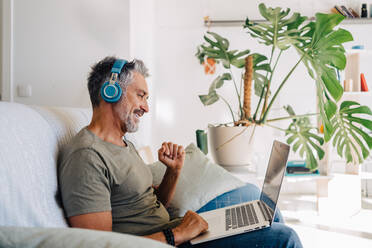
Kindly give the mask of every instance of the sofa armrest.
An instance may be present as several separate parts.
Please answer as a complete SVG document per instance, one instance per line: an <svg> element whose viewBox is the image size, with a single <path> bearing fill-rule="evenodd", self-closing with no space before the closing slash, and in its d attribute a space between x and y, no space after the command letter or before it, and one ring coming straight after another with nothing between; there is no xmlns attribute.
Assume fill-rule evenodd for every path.
<svg viewBox="0 0 372 248"><path fill-rule="evenodd" d="M51 228L29 227L0 227L0 247L7 247L48 248L52 247L57 248L98 248L105 247L107 248L120 247L136 248L143 247L165 248L171 246L149 239L132 235L111 232L99 231L75 228Z"/></svg>

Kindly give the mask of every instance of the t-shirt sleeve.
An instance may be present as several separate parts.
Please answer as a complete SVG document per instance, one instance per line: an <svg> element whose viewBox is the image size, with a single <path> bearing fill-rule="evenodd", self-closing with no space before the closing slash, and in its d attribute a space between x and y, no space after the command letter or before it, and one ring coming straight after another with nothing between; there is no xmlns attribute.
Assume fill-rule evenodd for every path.
<svg viewBox="0 0 372 248"><path fill-rule="evenodd" d="M111 195L110 184L107 168L99 155L94 150L88 149L83 149L73 153L73 154L60 165L59 176L59 184L61 192L64 209L67 217L96 212L111 211L110 193Z"/></svg>

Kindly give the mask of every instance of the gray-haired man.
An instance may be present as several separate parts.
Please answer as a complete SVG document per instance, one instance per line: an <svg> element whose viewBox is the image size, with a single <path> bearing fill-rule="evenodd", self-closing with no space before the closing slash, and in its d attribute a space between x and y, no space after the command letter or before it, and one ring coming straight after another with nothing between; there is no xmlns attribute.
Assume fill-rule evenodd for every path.
<svg viewBox="0 0 372 248"><path fill-rule="evenodd" d="M142 61L136 60L129 62L111 57L107 57L93 66L88 79L88 88L93 108L93 115L90 124L81 130L67 146L61 152L59 167L59 180L62 199L65 211L71 226L76 227L119 232L143 236L173 245L179 245L197 236L208 229L208 223L197 214L191 211L187 212L183 218L171 220L166 210L175 192L175 188L185 159L185 152L183 147L170 142L164 143L158 151L158 159L168 167L160 186L152 187L152 176L150 170L141 159L132 143L123 136L128 132L133 132L137 131L140 118L149 110L147 101L149 92L146 81L147 71ZM268 229L270 240L266 239L264 234L258 240L247 234L237 236L200 244L204 247L213 247L235 241L244 246L264 243L276 247L302 247L297 236L290 228L279 224Z"/></svg>

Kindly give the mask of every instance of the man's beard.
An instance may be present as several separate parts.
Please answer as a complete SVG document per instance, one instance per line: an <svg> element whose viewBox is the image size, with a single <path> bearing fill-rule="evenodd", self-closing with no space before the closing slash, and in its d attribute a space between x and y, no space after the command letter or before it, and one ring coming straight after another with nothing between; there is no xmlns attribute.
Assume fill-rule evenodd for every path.
<svg viewBox="0 0 372 248"><path fill-rule="evenodd" d="M128 115L128 116L125 122L127 132L132 133L137 131L138 129L138 123L134 123L136 122L131 117L131 115ZM133 115L135 114L131 114Z"/></svg>

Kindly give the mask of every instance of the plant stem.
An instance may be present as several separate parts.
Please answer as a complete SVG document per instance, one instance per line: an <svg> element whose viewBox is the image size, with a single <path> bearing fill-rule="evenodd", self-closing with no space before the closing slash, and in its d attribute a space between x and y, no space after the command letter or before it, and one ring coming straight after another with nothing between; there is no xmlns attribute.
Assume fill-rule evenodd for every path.
<svg viewBox="0 0 372 248"><path fill-rule="evenodd" d="M239 105L239 109L241 114L240 116L244 115L243 114L241 103L240 95L239 94L236 83L235 79L232 72L231 66L231 62L228 55L227 54L225 50L223 50L224 54L225 54L225 58L229 61L229 68L231 75L233 81L237 96L238 96ZM235 122L234 116L233 118L234 122ZM231 111L230 104L229 106L229 107Z"/></svg>
<svg viewBox="0 0 372 248"><path fill-rule="evenodd" d="M238 97L239 104L240 116L239 114L240 118L241 120L243 116L243 110L242 108L240 95L238 91L235 79L233 75L233 73L230 65L230 71L234 85L236 93Z"/></svg>
<svg viewBox="0 0 372 248"><path fill-rule="evenodd" d="M299 115L295 115L284 117L277 118L268 120L265 122L271 122L283 120L290 119L298 119L303 117L312 116L319 115L319 113L311 113L309 114Z"/></svg>
<svg viewBox="0 0 372 248"><path fill-rule="evenodd" d="M228 107L231 113L234 124L236 120L235 120L233 112L231 107L229 103L220 95L218 95L226 104Z"/></svg>
<svg viewBox="0 0 372 248"><path fill-rule="evenodd" d="M267 72L265 78L266 79L264 83L264 85L262 89L259 101L256 108L255 112L253 116L253 119L256 120L256 116L258 112L259 108L261 104L262 99L265 91L265 89L267 82L267 78L269 74L269 72ZM269 64L271 68L272 59L274 54L275 48L275 46L273 46L271 52L269 63Z"/></svg>
<svg viewBox="0 0 372 248"><path fill-rule="evenodd" d="M269 127L277 129L284 132L288 130L281 128L280 128L266 123L265 125L269 126Z"/></svg>
<svg viewBox="0 0 372 248"><path fill-rule="evenodd" d="M267 84L266 95L265 94L265 99L261 114L260 119L262 118L265 111L266 111L268 98L271 84L274 73L279 60L281 55L283 51L284 50L280 50L280 52L277 58L273 68L271 72L271 74Z"/></svg>
<svg viewBox="0 0 372 248"><path fill-rule="evenodd" d="M302 60L304 56L304 54L290 71L284 79L275 93L268 106L268 107L265 112L262 119L261 118L260 123L265 123L266 121L266 119L274 101L275 101L278 94L288 79L299 64Z"/></svg>
<svg viewBox="0 0 372 248"><path fill-rule="evenodd" d="M242 88L244 80L243 81L244 73L241 74L240 87L239 94L241 97L242 93Z"/></svg>

